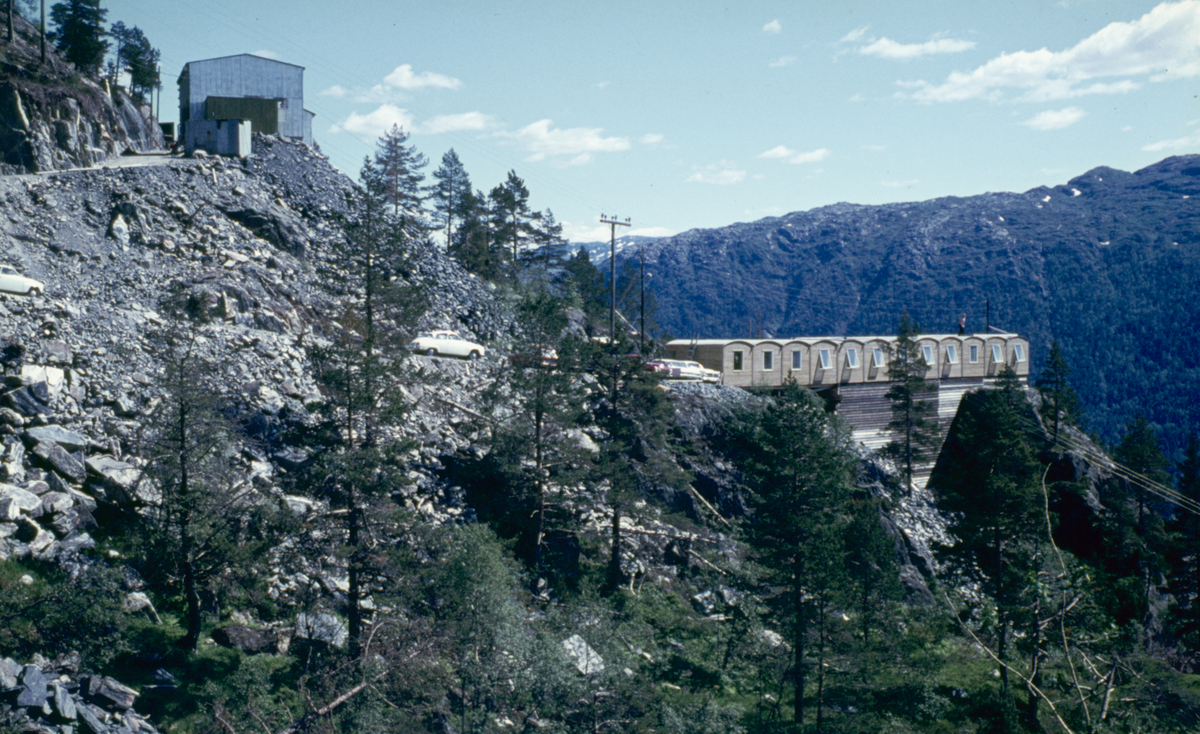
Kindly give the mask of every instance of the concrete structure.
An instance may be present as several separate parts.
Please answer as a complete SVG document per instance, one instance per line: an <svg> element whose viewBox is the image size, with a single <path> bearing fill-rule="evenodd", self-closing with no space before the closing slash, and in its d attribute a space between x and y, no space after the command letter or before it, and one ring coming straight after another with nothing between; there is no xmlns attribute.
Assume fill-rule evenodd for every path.
<svg viewBox="0 0 1200 734"><path fill-rule="evenodd" d="M205 120L191 121L187 128L185 144L189 154L200 148L210 154L243 157L250 156L252 149L252 123L248 120L224 119L222 120Z"/></svg>
<svg viewBox="0 0 1200 734"><path fill-rule="evenodd" d="M891 418L891 405L885 395L890 387L887 365L896 336L865 336L861 337L800 337L781 339L732 339L674 340L665 346L670 359L691 359L722 373L722 384L748 388L777 389L790 380L818 392L836 406L836 411L853 427L855 440L877 451L895 437L885 429ZM939 450L964 394L991 385L1006 365L1011 366L1024 384L1029 380L1029 345L1027 339L1008 332L994 331L986 333L959 335L923 334L915 338L928 367L925 378L936 388L928 397L937 403ZM914 481L923 488L933 466L932 460L919 467Z"/></svg>
<svg viewBox="0 0 1200 734"><path fill-rule="evenodd" d="M303 67L246 54L188 62L178 78L181 135L189 145L200 136L189 132L189 127L199 121L250 120L253 131L279 135L311 145L313 113L303 108Z"/></svg>

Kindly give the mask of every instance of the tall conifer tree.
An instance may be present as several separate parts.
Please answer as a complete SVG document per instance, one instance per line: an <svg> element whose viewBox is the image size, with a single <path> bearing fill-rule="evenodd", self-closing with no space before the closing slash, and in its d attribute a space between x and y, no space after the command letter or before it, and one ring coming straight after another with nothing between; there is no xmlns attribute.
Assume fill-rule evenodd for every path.
<svg viewBox="0 0 1200 734"><path fill-rule="evenodd" d="M914 465L928 458L937 441L936 399L930 399L935 387L927 382L925 377L928 367L917 341L919 326L905 311L900 320L897 338L891 347L888 368L888 379L892 385L885 395L891 403L891 419L887 425L888 430L899 437L885 445L885 453L898 462L905 478L907 488L911 492L913 488Z"/></svg>

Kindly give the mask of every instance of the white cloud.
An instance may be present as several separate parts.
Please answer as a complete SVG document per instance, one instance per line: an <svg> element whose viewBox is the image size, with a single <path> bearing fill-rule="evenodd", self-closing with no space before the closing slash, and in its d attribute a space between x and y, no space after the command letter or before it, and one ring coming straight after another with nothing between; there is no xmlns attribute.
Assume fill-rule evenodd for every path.
<svg viewBox="0 0 1200 734"><path fill-rule="evenodd" d="M661 134L644 134L639 140L642 144L649 145L654 145L661 142L665 137Z"/></svg>
<svg viewBox="0 0 1200 734"><path fill-rule="evenodd" d="M763 26L761 31L772 34L777 34L781 32L782 28L782 24L778 19L774 19Z"/></svg>
<svg viewBox="0 0 1200 734"><path fill-rule="evenodd" d="M458 79L434 72L426 72L414 73L411 64L404 64L397 67L383 79L384 85L391 88L409 91L431 88L457 89L463 83Z"/></svg>
<svg viewBox="0 0 1200 734"><path fill-rule="evenodd" d="M250 53L250 55L273 60L279 60L281 55L269 50L258 50Z"/></svg>
<svg viewBox="0 0 1200 734"><path fill-rule="evenodd" d="M544 119L528 125L512 133L498 133L503 137L512 139L533 154L526 159L535 162L551 157L572 157L567 165L577 165L591 161L591 153L624 151L630 148L629 139L622 137L602 137L602 128L582 128L560 129L552 128L553 120Z"/></svg>
<svg viewBox="0 0 1200 734"><path fill-rule="evenodd" d="M940 86L921 81L915 84L914 99L931 102L954 101L978 98L1000 99L1006 90L1021 90L1021 99L1028 101L1062 100L1090 94L1124 93L1137 89L1141 83L1132 78L1144 77L1153 82L1200 76L1200 0L1185 0L1175 3L1161 3L1137 20L1126 22L1113 22L1066 50L1054 52L1045 49L1003 53L970 72L952 72Z"/></svg>
<svg viewBox="0 0 1200 734"><path fill-rule="evenodd" d="M410 112L390 104L385 104L365 115L354 112L331 127L330 132L334 133L345 131L359 138L372 140L376 139L396 125L405 130L413 130L413 118Z"/></svg>
<svg viewBox="0 0 1200 734"><path fill-rule="evenodd" d="M1044 111L1025 121L1021 124L1036 130L1046 131L1063 129L1072 125L1084 117L1088 113L1077 107L1068 107L1061 110L1050 110Z"/></svg>
<svg viewBox="0 0 1200 734"><path fill-rule="evenodd" d="M486 129L492 126L493 120L492 116L475 111L466 113L439 115L423 122L415 132L426 134L436 134L463 131L477 131Z"/></svg>
<svg viewBox="0 0 1200 734"><path fill-rule="evenodd" d="M792 164L807 164L822 161L830 155L831 151L826 148L821 148L807 152L800 152L792 150L782 144L759 155L758 158L773 159L781 159Z"/></svg>
<svg viewBox="0 0 1200 734"><path fill-rule="evenodd" d="M337 99L342 99L349 95L350 91L339 85L335 85L320 92L318 96L331 97Z"/></svg>
<svg viewBox="0 0 1200 734"><path fill-rule="evenodd" d="M693 173L684 180L690 182L718 185L730 185L742 182L746 176L746 172L738 169L735 164L729 161L723 161L719 163L701 167L693 165Z"/></svg>
<svg viewBox="0 0 1200 734"><path fill-rule="evenodd" d="M794 56L784 56L774 61L770 62L769 67L774 68L779 68L789 66L795 63L799 59Z"/></svg>
<svg viewBox="0 0 1200 734"><path fill-rule="evenodd" d="M1165 150L1200 147L1200 132L1193 135L1169 140L1161 141L1143 146L1142 150L1149 152L1159 152Z"/></svg>
<svg viewBox="0 0 1200 734"><path fill-rule="evenodd" d="M911 179L909 180L883 181L882 180L881 185L891 188L910 188L918 184L921 180L917 179Z"/></svg>
<svg viewBox="0 0 1200 734"><path fill-rule="evenodd" d="M866 101L865 96L860 93L855 93L852 97L848 98L848 102L862 102Z"/></svg>
<svg viewBox="0 0 1200 734"><path fill-rule="evenodd" d="M975 47L975 42L963 40L945 38L932 40L922 43L900 43L884 37L874 41L858 49L859 54L897 60L908 60L928 55L954 53L965 51Z"/></svg>
<svg viewBox="0 0 1200 734"><path fill-rule="evenodd" d="M602 81L592 85L595 88L603 89L609 86L612 83L609 81Z"/></svg>
<svg viewBox="0 0 1200 734"><path fill-rule="evenodd" d="M840 42L847 43L852 43L861 39L865 34L869 27L864 25L849 32L839 40Z"/></svg>

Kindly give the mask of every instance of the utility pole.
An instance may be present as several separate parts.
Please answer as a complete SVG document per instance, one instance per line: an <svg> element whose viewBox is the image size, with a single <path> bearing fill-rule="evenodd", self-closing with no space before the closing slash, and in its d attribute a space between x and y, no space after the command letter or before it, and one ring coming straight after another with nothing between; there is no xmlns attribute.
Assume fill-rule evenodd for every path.
<svg viewBox="0 0 1200 734"><path fill-rule="evenodd" d="M46 23L45 0L41 0L41 43L40 47L41 55L41 64L45 65L46 59Z"/></svg>
<svg viewBox="0 0 1200 734"><path fill-rule="evenodd" d="M610 308L610 346L615 344L615 302L616 298L615 261L615 226L631 226L630 218L626 218L622 221L616 216L610 217L602 214L599 222L610 224L610 285L611 289Z"/></svg>

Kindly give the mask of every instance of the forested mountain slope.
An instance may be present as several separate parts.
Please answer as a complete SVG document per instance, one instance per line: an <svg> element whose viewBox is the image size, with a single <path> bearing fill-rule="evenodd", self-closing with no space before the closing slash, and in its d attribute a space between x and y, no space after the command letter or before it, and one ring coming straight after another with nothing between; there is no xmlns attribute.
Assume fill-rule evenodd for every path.
<svg viewBox="0 0 1200 734"><path fill-rule="evenodd" d="M1200 343L1191 338L1200 328L1200 156L1177 156L1131 174L1101 166L1057 187L875 206L842 204L711 230L693 230L646 245L647 268L652 271L659 304L658 323L675 337L735 337L759 329L774 336L891 333L905 309L927 330L950 332L965 312L968 330L983 330L990 300L991 323L1030 337L1035 370L1041 365L1053 338L1060 342L1089 415L1089 427L1111 440L1139 410L1161 429L1173 454L1181 450L1187 431L1200 427L1192 407L1200 403Z"/></svg>

